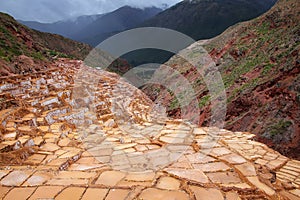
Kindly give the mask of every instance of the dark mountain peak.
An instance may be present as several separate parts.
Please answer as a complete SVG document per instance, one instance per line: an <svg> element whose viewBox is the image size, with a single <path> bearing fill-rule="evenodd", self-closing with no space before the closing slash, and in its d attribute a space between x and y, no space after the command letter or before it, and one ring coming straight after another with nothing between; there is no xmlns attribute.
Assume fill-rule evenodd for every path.
<svg viewBox="0 0 300 200"><path fill-rule="evenodd" d="M136 7L127 5L124 6L119 8L114 11L113 10L110 14L109 12L108 15L113 14L117 14L129 12L131 13L134 12L141 12L154 13L156 14L163 11L161 8L158 8L154 6L141 8L140 7Z"/></svg>
<svg viewBox="0 0 300 200"><path fill-rule="evenodd" d="M121 11L136 10L141 10L141 9L134 7L128 6L130 5L126 5L124 6L119 8L112 12L110 13L120 12Z"/></svg>
<svg viewBox="0 0 300 200"><path fill-rule="evenodd" d="M134 7L127 5L122 7L121 7L114 11L105 15L106 16L116 15L121 16L125 14L134 15L136 13L142 13L147 15L151 15L153 16L163 11L161 8L154 7L146 7L144 8Z"/></svg>
<svg viewBox="0 0 300 200"><path fill-rule="evenodd" d="M53 23L46 23L19 21L23 24L29 27L40 31L59 34L72 39L83 42L93 45L96 45L107 38L115 33L138 26L139 24L163 11L161 8L153 7L138 8L127 5L119 8L109 13L104 14L92 15L88 15L80 16L76 18L57 22Z"/></svg>
<svg viewBox="0 0 300 200"><path fill-rule="evenodd" d="M239 22L249 20L259 16L265 12L273 6L276 0L202 0L184 0L141 24L141 26L157 27L161 27L173 29L179 31L188 35L195 39L195 40L211 38L218 35L223 32L226 28Z"/></svg>
<svg viewBox="0 0 300 200"><path fill-rule="evenodd" d="M156 15L162 11L162 9L154 7L147 7L142 9L129 6L124 6L110 13L108 13L90 24L80 31L72 35L74 39L85 42L94 46L98 44L107 38L115 33L136 27L137 26L148 19Z"/></svg>

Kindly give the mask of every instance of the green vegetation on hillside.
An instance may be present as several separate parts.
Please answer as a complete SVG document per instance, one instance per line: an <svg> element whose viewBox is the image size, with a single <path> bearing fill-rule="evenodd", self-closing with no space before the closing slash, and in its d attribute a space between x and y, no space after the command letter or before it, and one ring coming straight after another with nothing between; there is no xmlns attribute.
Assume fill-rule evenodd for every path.
<svg viewBox="0 0 300 200"><path fill-rule="evenodd" d="M256 134L258 139L265 141L277 150L286 155L300 158L298 153L300 149L299 129L300 119L300 23L300 2L297 0L279 0L277 4L268 12L262 16L250 21L238 24L228 29L224 33L217 37L205 42L199 42L184 51L188 58L195 59L195 52L204 47L216 63L221 74L225 87L227 95L226 117L225 128L235 131L248 131ZM206 119L201 122L203 126L209 125L210 115L207 111L211 109L212 104L209 96L209 91L201 75L193 70L195 68L182 59L174 56L165 64L173 67L185 76L191 83L198 99L201 117ZM170 109L176 108L176 100L171 99L168 105ZM178 116L178 111L174 110L169 112L174 116ZM144 89L151 97L151 90Z"/></svg>
<svg viewBox="0 0 300 200"><path fill-rule="evenodd" d="M0 59L10 62L14 61L17 56L24 55L31 57L37 60L46 61L57 57L68 58L84 59L91 50L90 46L67 39L61 36L52 34L44 33L32 30L20 24L16 21L10 16L4 13L0 13Z"/></svg>

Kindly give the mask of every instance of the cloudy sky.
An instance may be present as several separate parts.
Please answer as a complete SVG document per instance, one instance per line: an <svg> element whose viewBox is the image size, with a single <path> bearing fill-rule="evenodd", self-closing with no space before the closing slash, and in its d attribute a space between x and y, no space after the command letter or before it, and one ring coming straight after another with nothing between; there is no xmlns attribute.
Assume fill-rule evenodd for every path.
<svg viewBox="0 0 300 200"><path fill-rule="evenodd" d="M7 13L18 19L30 21L51 22L74 17L82 15L87 15L104 13L112 11L116 9L125 5L128 5L142 8L143 7L155 6L160 7L164 4L173 5L181 1L182 0L117 0L0 0L0 11Z"/></svg>

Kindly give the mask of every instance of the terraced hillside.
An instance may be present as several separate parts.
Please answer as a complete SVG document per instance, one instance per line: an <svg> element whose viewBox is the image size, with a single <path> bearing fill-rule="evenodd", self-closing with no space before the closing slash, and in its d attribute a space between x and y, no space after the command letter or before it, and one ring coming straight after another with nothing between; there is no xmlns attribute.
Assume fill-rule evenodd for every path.
<svg viewBox="0 0 300 200"><path fill-rule="evenodd" d="M64 57L80 59L84 59L87 54L91 51L91 47L88 45L80 43L70 40L58 35L44 33L32 30L18 23L10 16L0 12L0 74L3 75L11 73L22 73L36 70L48 65L54 58L60 57Z"/></svg>
<svg viewBox="0 0 300 200"><path fill-rule="evenodd" d="M203 46L209 53L215 62L222 75L227 95L227 105L226 128L235 131L249 131L257 135L258 139L286 155L300 159L299 155L300 145L300 78L299 56L300 28L299 22L300 18L300 8L299 1L293 0L280 0L271 10L262 16L254 20L236 25L230 28L221 35L204 43L193 44L193 48L186 49L183 53L193 59L199 48ZM166 64L174 68L184 75L189 80L197 94L201 111L200 116L200 125L208 125L210 118L210 98L209 93L200 75L192 65L177 57L173 57ZM164 104L168 106L170 116L176 117L180 117L180 111L177 99L167 94ZM153 88L149 87L144 91L153 99L157 98L155 91L157 87ZM164 92L160 92L164 96Z"/></svg>
<svg viewBox="0 0 300 200"><path fill-rule="evenodd" d="M300 199L299 161L292 160L258 142L252 141L253 135L246 132L232 132L211 127L201 128L181 120L173 120L165 117L142 92L120 79L117 75L89 68L79 61L58 60L55 65L59 67L30 74L2 78L0 83L1 99L6 98L6 108L1 109L0 122L1 126L0 141L0 199L95 199L95 198L108 200L121 199L174 199L189 200L212 199L216 200L233 199L296 199Z"/></svg>

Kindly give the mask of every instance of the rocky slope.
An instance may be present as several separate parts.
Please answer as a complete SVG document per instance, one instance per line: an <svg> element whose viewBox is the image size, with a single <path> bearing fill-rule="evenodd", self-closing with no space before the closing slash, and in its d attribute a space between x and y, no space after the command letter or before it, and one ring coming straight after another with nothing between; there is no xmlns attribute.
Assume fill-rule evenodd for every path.
<svg viewBox="0 0 300 200"><path fill-rule="evenodd" d="M0 13L0 57L1 75L12 73L18 73L34 71L48 65L49 62L55 58L60 57L65 57L83 59L91 51L91 47L88 45L76 42L65 38L61 36L35 31L28 28L20 24L7 14Z"/></svg>
<svg viewBox="0 0 300 200"><path fill-rule="evenodd" d="M59 58L64 58L84 60L88 54L92 51L92 47L86 44L81 43L65 38L62 36L48 33L44 33L30 29L16 21L10 16L0 12L0 76L12 74L30 73L47 68L53 68L53 61ZM98 49L93 51L94 57L100 57L108 61L112 62L109 67L110 71L121 72L130 68L129 64L124 59L118 59L114 60L110 55Z"/></svg>
<svg viewBox="0 0 300 200"><path fill-rule="evenodd" d="M249 131L257 135L257 139L265 143L284 154L299 159L300 141L300 78L299 57L300 29L299 22L300 18L299 1L293 0L280 0L269 12L262 16L249 22L242 23L230 28L221 35L213 39L206 42L204 46L216 63L221 74L225 85L227 96L227 105L226 128L235 131ZM180 58L175 57L166 63L185 75L192 85L197 93L200 109L200 124L205 125L209 124L211 107L209 93L199 73L195 72L195 68ZM164 102L169 108L169 115L180 117L180 110L177 106L178 102L172 95L161 92L166 97ZM186 54L192 58L194 53L203 45L195 44L193 48L185 51ZM154 99L158 97L151 86L144 90Z"/></svg>

